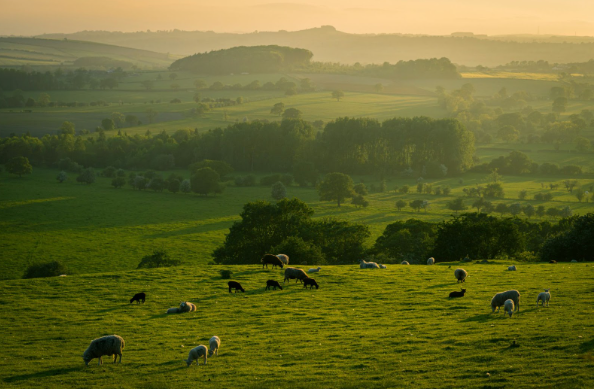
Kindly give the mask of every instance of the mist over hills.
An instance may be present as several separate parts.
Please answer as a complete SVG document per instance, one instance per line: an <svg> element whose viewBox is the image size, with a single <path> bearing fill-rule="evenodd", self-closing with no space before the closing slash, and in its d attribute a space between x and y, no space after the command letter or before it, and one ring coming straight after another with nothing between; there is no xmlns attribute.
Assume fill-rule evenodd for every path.
<svg viewBox="0 0 594 389"><path fill-rule="evenodd" d="M472 66L478 65L493 66L504 64L512 61L533 60L545 60L553 63L584 62L594 58L594 37L574 37L515 35L490 37L482 35L464 34L454 34L454 36L437 36L390 34L352 34L338 31L332 26L321 27L297 31L257 32L244 34L236 33L218 33L211 31L184 31L178 30L166 31L120 32L98 31L85 31L69 34L44 34L39 37L57 39L71 39L104 43L164 53L187 55L238 46L277 45L308 49L314 53L313 61L352 63L359 62L363 64L372 63L394 62L422 58L447 57L454 63Z"/></svg>

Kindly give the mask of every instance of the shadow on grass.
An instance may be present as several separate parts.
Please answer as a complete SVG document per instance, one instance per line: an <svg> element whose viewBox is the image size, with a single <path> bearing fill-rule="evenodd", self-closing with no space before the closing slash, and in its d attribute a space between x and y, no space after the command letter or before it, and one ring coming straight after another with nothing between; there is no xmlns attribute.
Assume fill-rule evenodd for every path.
<svg viewBox="0 0 594 389"><path fill-rule="evenodd" d="M59 369L53 369L41 372L10 377L4 379L5 382L9 383L28 380L31 379L36 379L67 374L72 373L70 372L78 371L82 369L82 367L75 367L77 368Z"/></svg>
<svg viewBox="0 0 594 389"><path fill-rule="evenodd" d="M450 286L455 287L453 286L457 284L447 283L443 283L445 284L440 284L428 286L425 287L425 289L444 288L442 287Z"/></svg>
<svg viewBox="0 0 594 389"><path fill-rule="evenodd" d="M592 340L588 341L585 342L580 345L580 350L583 354L584 353L588 352L594 349L594 337Z"/></svg>
<svg viewBox="0 0 594 389"><path fill-rule="evenodd" d="M488 313L484 314L481 314L466 318L466 319L460 321L463 322L480 322L482 323L494 320L498 318L497 313Z"/></svg>

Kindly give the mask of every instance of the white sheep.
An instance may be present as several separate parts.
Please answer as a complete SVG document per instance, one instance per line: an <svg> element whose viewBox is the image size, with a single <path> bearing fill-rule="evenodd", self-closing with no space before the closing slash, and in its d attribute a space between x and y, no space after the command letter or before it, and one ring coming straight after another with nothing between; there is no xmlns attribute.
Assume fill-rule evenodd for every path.
<svg viewBox="0 0 594 389"><path fill-rule="evenodd" d="M374 262L367 262L364 260L360 260L360 268L363 269L367 269L380 268L378 264Z"/></svg>
<svg viewBox="0 0 594 389"><path fill-rule="evenodd" d="M386 269L387 269L387 266L383 264L378 265L381 267L379 268Z"/></svg>
<svg viewBox="0 0 594 389"><path fill-rule="evenodd" d="M191 349L188 355L188 359L186 360L187 366L188 367L192 364L195 359L198 366L199 364L199 357L203 357L204 362L204 366L207 362L207 355L208 351L205 345L200 345L196 347L192 349Z"/></svg>
<svg viewBox="0 0 594 389"><path fill-rule="evenodd" d="M427 263L427 265L434 265L435 263L435 259L433 257L429 257L431 258L428 258Z"/></svg>
<svg viewBox="0 0 594 389"><path fill-rule="evenodd" d="M220 346L220 338L216 336L213 336L209 341L209 346L208 357L210 357L214 354L218 356L218 350Z"/></svg>
<svg viewBox="0 0 594 389"><path fill-rule="evenodd" d="M505 313L508 313L511 318L514 310L514 304L513 300L509 299L504 302L504 309Z"/></svg>
<svg viewBox="0 0 594 389"><path fill-rule="evenodd" d="M455 277L457 280L457 282L465 282L465 278L466 278L468 274L467 271L461 268L459 268L455 270Z"/></svg>
<svg viewBox="0 0 594 389"><path fill-rule="evenodd" d="M410 265L408 261L403 261L402 260L401 265Z"/></svg>
<svg viewBox="0 0 594 389"><path fill-rule="evenodd" d="M182 312L181 311L179 307L171 307L173 308L169 308L166 313L169 314L178 313Z"/></svg>
<svg viewBox="0 0 594 389"><path fill-rule="evenodd" d="M519 313L520 299L520 295L519 291L515 290L510 290L495 294L491 301L492 312L495 312L495 308L497 308L497 312L499 312L501 306L503 306L506 300L510 299L514 301L515 306Z"/></svg>
<svg viewBox="0 0 594 389"><path fill-rule="evenodd" d="M289 264L289 257L285 254L277 254L276 256L278 257L285 266Z"/></svg>
<svg viewBox="0 0 594 389"><path fill-rule="evenodd" d="M510 271L516 271L517 269L515 265L511 266L509 266L507 270Z"/></svg>
<svg viewBox="0 0 594 389"><path fill-rule="evenodd" d="M570 261L572 262L570 263L577 263L578 261L574 259Z"/></svg>
<svg viewBox="0 0 594 389"><path fill-rule="evenodd" d="M308 273L318 273L320 271L321 267L317 267L319 268L310 268L308 271Z"/></svg>
<svg viewBox="0 0 594 389"><path fill-rule="evenodd" d="M93 340L83 354L83 360L88 367L89 362L94 358L98 358L98 365L102 365L102 355L113 355L113 362L116 363L117 357L119 354L119 363L121 363L122 351L125 346L125 342L123 338L117 335L111 335L98 338Z"/></svg>
<svg viewBox="0 0 594 389"><path fill-rule="evenodd" d="M551 289L545 289L545 291L538 294L536 302L536 306L538 307L539 301L542 301L542 306L544 307L546 302L546 306L549 306L549 301L551 297L550 290Z"/></svg>
<svg viewBox="0 0 594 389"><path fill-rule="evenodd" d="M293 279L300 280L302 283L304 279L308 278L307 274L301 269L289 267L288 266L285 270L285 277L283 283L284 283L288 280Z"/></svg>
<svg viewBox="0 0 594 389"><path fill-rule="evenodd" d="M196 311L196 307L193 303L189 302L181 302L180 304L179 311L182 312L191 312Z"/></svg>

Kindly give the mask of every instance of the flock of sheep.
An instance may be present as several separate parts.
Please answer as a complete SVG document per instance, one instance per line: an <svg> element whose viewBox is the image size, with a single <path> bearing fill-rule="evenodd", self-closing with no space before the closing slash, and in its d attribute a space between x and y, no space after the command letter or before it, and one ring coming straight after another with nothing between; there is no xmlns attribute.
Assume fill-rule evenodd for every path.
<svg viewBox="0 0 594 389"><path fill-rule="evenodd" d="M83 355L83 360L87 366L92 359L98 358L98 364L102 365L102 356L106 355L113 356L113 362L116 363L118 355L121 364L122 352L125 346L125 342L123 338L117 335L110 335L93 340ZM512 317L514 310L519 312L520 300L520 293L516 290L509 290L494 295L491 301L492 313L500 311L500 307L504 306L504 312ZM195 361L199 364L199 358L203 358L203 364L207 364L207 356L218 355L218 350L220 346L220 338L214 335L209 341L209 348L203 345L199 345L191 350L186 361L188 367ZM320 288L315 279L309 277L304 270L287 266L285 270L283 284L288 280L294 279L303 283L304 287ZM273 255L266 254L260 259L264 269L270 263L274 269L278 265L281 269L289 263L289 257L284 254ZM166 314L190 312L196 311L196 305L190 302L181 302L179 307L169 308ZM541 302L543 307L548 306L551 298L550 290L546 289L538 294L536 302L537 307ZM360 269L386 269L386 265L360 260ZM468 275L466 270L459 268L454 270L454 275L458 283L464 283ZM234 289L236 294L237 291L246 292L238 281L228 281L229 294ZM267 280L265 289L283 289L279 282L275 280ZM134 295L130 302L144 303L146 298L145 292L141 292ZM467 289L461 289L460 293L456 291L449 293L450 298L463 297ZM321 267L308 269L308 273L320 273ZM436 260L432 257L427 260L427 265L434 265ZM517 271L516 266L509 266L508 271ZM401 265L409 265L408 261L402 261Z"/></svg>

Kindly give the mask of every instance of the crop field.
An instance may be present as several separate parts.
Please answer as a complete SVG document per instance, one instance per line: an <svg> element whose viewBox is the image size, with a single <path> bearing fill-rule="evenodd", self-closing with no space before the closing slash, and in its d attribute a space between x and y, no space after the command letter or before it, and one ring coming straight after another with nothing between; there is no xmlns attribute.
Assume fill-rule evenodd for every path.
<svg viewBox="0 0 594 389"><path fill-rule="evenodd" d="M283 290L265 291L265 281L271 279L283 282L282 270L263 269L257 264L246 266L192 266L28 280L0 281L0 301L5 310L0 320L4 332L0 376L3 388L119 387L124 388L184 388L198 386L212 388L276 388L280 387L387 388L590 388L594 386L594 268L591 263L519 264L517 272L506 272L507 263L492 261L488 264L472 263L442 263L435 265L390 265L384 270L359 269L358 265L324 267L315 277L321 288L310 290L290 281ZM113 365L107 355L101 367L94 358L86 367L81 356L92 339L116 333L126 341L121 364ZM491 313L490 300L495 293L514 288L521 292L520 311L510 317L502 313ZM207 365L185 367L189 349L204 343L214 334L221 338L220 354L208 359ZM240 282L247 292L230 294L219 270L232 270L232 279ZM197 305L197 312L169 315L164 312L182 301L191 301ZM550 307L535 307L536 295L545 288L551 288ZM464 285L457 284L453 274L456 267L463 267L470 273ZM146 304L129 304L130 297L141 290L147 294ZM448 299L447 295L463 286L468 291L463 298Z"/></svg>
<svg viewBox="0 0 594 389"><path fill-rule="evenodd" d="M96 182L89 186L75 183L75 174L69 174L69 180L59 185L56 180L57 170L34 168L33 174L19 179L3 173L0 178L0 250L3 258L0 262L0 279L20 278L28 264L59 259L72 271L78 274L135 269L143 256L151 254L154 249L166 249L170 256L187 264L206 264L212 260L211 252L221 245L230 226L237 221L245 203L258 200L272 201L270 188L265 186L247 187L235 187L231 179L222 195L204 197L191 194L163 192L134 191L127 185L121 189L115 189L110 186L111 179L98 177ZM367 243L370 247L387 225L395 221L413 218L435 222L451 218L452 212L446 208L447 202L464 195L462 189L486 184L485 175L468 174L461 177L424 181L434 186L449 186L453 191L447 196L416 193L416 179L387 179L387 192L369 194L366 198L370 203L367 208L359 208L347 203L338 208L334 202L321 202L315 188L287 187L287 198L297 197L314 209L316 218L329 216L369 225L371 235ZM504 199L493 199L494 203L543 205L547 208L569 206L576 215L594 211L594 200L578 202L575 196L564 189L561 177L503 177ZM399 198L409 202L416 199L429 200L429 209L418 212L408 207L398 211L394 205ZM370 177L353 176L354 182L379 187L379 181ZM534 193L551 192L554 196L551 201L533 201ZM593 178L579 178L579 187L589 191L594 182ZM407 194L395 193L394 188L409 184L411 192ZM520 190L528 190L527 200L517 200ZM467 198L465 202L471 212L475 198ZM559 188L552 191L546 188L549 183L559 183ZM188 171L178 171L183 177L188 177ZM170 172L162 172L166 178Z"/></svg>

